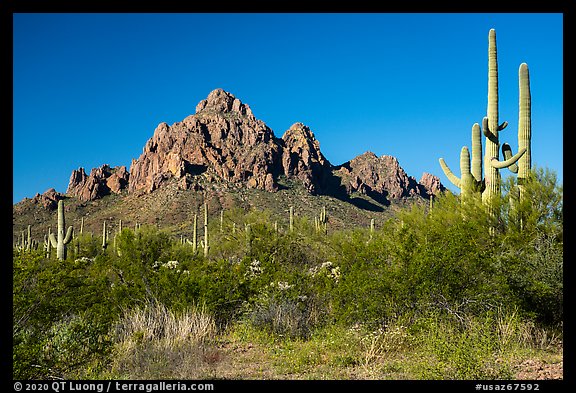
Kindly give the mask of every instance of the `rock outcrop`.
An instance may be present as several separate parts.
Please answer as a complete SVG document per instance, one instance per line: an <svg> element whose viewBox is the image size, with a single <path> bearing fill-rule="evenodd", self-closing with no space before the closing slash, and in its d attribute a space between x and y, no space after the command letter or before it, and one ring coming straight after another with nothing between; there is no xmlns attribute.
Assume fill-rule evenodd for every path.
<svg viewBox="0 0 576 393"><path fill-rule="evenodd" d="M109 165L105 164L100 167L92 169L89 176L86 175L83 167L73 171L71 175L67 191L68 195L76 197L82 201L94 200L113 193L118 193L127 188L129 181L129 174L125 166L121 166L112 168Z"/></svg>
<svg viewBox="0 0 576 393"><path fill-rule="evenodd" d="M422 176L418 183L423 188L424 192L429 196L433 195L436 196L442 192L446 191L446 187L441 183L440 178L434 175L425 172Z"/></svg>
<svg viewBox="0 0 576 393"><path fill-rule="evenodd" d="M423 185L417 182L415 178L407 175L395 157L387 155L377 156L371 152L367 152L345 163L338 168L335 173L342 178L342 183L346 190L350 194L356 192L369 196L374 199L383 202L418 196L428 198L430 193L427 191L436 185L430 179L430 185Z"/></svg>
<svg viewBox="0 0 576 393"><path fill-rule="evenodd" d="M32 203L41 205L44 209L53 210L57 209L58 201L64 199L64 195L58 192L56 192L54 188L50 188L42 194L37 193L32 199Z"/></svg>
<svg viewBox="0 0 576 393"><path fill-rule="evenodd" d="M325 186L326 178L326 174L331 171L331 165L323 155L320 150L320 145L310 128L301 123L295 123L286 131L282 137L283 144L282 155L282 163L283 173L288 177L297 178L312 195L322 191Z"/></svg>

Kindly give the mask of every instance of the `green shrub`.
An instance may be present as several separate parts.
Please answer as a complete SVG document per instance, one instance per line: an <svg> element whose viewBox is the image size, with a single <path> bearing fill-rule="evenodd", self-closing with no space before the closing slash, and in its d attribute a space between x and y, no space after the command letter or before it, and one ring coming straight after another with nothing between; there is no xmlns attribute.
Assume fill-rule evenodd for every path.
<svg viewBox="0 0 576 393"><path fill-rule="evenodd" d="M108 286L106 278L93 273L94 261L89 259L73 260L46 260L42 256L22 255L14 259L13 280L13 378L29 379L71 375L91 361L85 355L90 353L95 357L106 355L108 344L106 337L107 326L115 317L114 308L106 295Z"/></svg>
<svg viewBox="0 0 576 393"><path fill-rule="evenodd" d="M418 347L423 360L416 366L421 379L512 379L512 368L506 363L499 360L501 353L501 342L498 334L496 321L491 314L484 314L480 316L469 315L464 325L454 324L452 320L438 313L433 313L426 317L421 317L411 329L418 340Z"/></svg>
<svg viewBox="0 0 576 393"><path fill-rule="evenodd" d="M497 255L497 260L514 294L515 299L525 313L536 318L539 322L550 325L559 325L563 319L563 194L562 187L558 185L556 176L553 172L535 169L525 186L526 199L515 209L508 192L507 205L508 229ZM513 181L508 181L506 190L514 189L515 185ZM521 226L518 217L522 217Z"/></svg>

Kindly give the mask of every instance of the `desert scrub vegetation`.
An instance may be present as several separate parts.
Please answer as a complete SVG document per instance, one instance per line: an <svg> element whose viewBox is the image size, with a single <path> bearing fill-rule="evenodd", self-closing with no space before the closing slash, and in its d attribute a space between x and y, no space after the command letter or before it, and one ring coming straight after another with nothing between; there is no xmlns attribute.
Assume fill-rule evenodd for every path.
<svg viewBox="0 0 576 393"><path fill-rule="evenodd" d="M83 378L155 379L160 378L279 378L478 379L510 379L515 377L518 363L534 358L561 362L563 317L563 236L562 189L552 172L534 169L532 181L523 184L529 198L518 204L509 195L514 179L505 184L497 218L472 200L462 205L458 197L449 193L436 197L433 206L415 203L400 210L396 215L356 229L331 231L328 211L328 231L318 231L313 219L296 215L292 230L278 227L270 211L227 210L222 218L209 222L210 252L205 258L200 242L195 250L180 235L151 226L123 229L105 249L98 237L79 236L70 245L66 259L47 258L42 250L13 250L13 376L18 379Z"/></svg>

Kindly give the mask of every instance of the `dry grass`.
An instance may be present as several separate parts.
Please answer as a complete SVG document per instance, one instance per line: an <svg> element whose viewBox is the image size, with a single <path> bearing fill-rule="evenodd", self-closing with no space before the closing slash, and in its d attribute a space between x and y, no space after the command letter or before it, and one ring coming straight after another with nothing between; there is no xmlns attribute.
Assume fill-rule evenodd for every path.
<svg viewBox="0 0 576 393"><path fill-rule="evenodd" d="M190 308L180 312L174 312L162 304L151 302L142 307L127 311L116 326L115 333L115 346L116 354L112 366L111 373L121 378L134 379L148 379L169 378L184 379L209 377L213 371L214 365L222 359L222 353L215 347L214 340L218 332L213 317L202 309Z"/></svg>
<svg viewBox="0 0 576 393"><path fill-rule="evenodd" d="M363 354L361 363L366 369L370 368L373 364L378 362L385 358L389 358L395 354L404 351L409 351L413 343L414 337L411 336L406 327L400 324L395 324L392 326L386 326L375 331L370 332L364 335L360 340L360 346Z"/></svg>
<svg viewBox="0 0 576 393"><path fill-rule="evenodd" d="M215 336L216 332L216 326L213 318L202 309L193 308L177 313L156 302L151 302L141 308L134 309L126 313L117 326L117 340L126 344L136 345L147 342L153 342L168 349L184 344L201 343Z"/></svg>
<svg viewBox="0 0 576 393"><path fill-rule="evenodd" d="M536 326L533 321L522 320L516 310L509 313L499 312L497 319L497 331L500 342L500 346L504 348L512 347L523 348L530 348L538 350L553 351L562 345L562 341L558 333Z"/></svg>

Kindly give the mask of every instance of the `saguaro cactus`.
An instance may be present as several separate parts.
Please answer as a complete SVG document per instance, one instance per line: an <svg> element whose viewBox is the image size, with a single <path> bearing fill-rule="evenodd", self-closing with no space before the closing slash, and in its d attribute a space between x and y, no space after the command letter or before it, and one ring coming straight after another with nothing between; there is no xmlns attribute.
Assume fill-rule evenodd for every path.
<svg viewBox="0 0 576 393"><path fill-rule="evenodd" d="M103 224L102 244L102 248L104 251L107 247L108 243L108 235L107 230L106 221L104 221Z"/></svg>
<svg viewBox="0 0 576 393"><path fill-rule="evenodd" d="M50 257L50 250L51 248L50 241L47 235L44 235L44 244L43 248L45 252L45 257L48 258Z"/></svg>
<svg viewBox="0 0 576 393"><path fill-rule="evenodd" d="M522 63L519 68L519 114L518 137L518 143L519 149L526 149L525 153L518 161L518 180L520 192L520 198L524 198L524 187L522 183L529 177L531 170L531 98L529 72L528 67L526 63Z"/></svg>
<svg viewBox="0 0 576 393"><path fill-rule="evenodd" d="M204 202L204 257L208 257L209 245L208 224L208 209L207 204L208 203Z"/></svg>
<svg viewBox="0 0 576 393"><path fill-rule="evenodd" d="M193 253L197 251L197 243L198 245L197 238L197 214L194 214L193 225L193 240L191 243L187 238L186 241L187 243L192 245L193 249Z"/></svg>
<svg viewBox="0 0 576 393"><path fill-rule="evenodd" d="M499 125L498 80L498 69L496 39L496 31L492 28L489 32L488 59L488 97L487 114L482 121L482 132L485 137L484 172L484 179L482 179L482 144L479 125L475 123L472 129L472 155L471 166L467 148L461 150L461 179L457 178L448 167L441 157L440 164L449 180L462 190L463 200L473 192L481 193L483 202L490 207L493 200L501 196L501 180L500 169L507 168L515 173L519 170L516 164L528 150L530 135L526 136L526 126L519 126L519 152L513 156L511 147L507 143L502 144L503 162L499 158L499 151L500 147L499 132L505 129L508 123L505 121ZM520 76L521 92L521 108L528 101L529 108L529 94L523 93L526 89L527 77L523 77L525 67L521 66ZM521 110L521 117L526 112ZM520 140L525 138L526 142ZM530 158L525 157L523 161Z"/></svg>
<svg viewBox="0 0 576 393"><path fill-rule="evenodd" d="M32 244L31 229L31 225L28 225L27 228L27 234L26 247L26 251L31 251L32 249Z"/></svg>
<svg viewBox="0 0 576 393"><path fill-rule="evenodd" d="M49 259L50 259L51 253L51 240L50 242L51 229L52 228L48 227L47 235L44 236L44 245L46 253L46 258Z"/></svg>
<svg viewBox="0 0 576 393"><path fill-rule="evenodd" d="M498 67L497 56L496 33L493 28L489 32L488 65L488 95L487 116L483 118L482 126L482 130L486 138L485 169L485 189L482 195L483 202L490 203L494 198L498 198L502 195L500 190L501 182L501 178L499 169L510 167L516 163L526 150L525 148L520 150L516 155L512 156L510 146L503 146L505 152L505 161L499 162L499 132L506 128L508 124L506 121L499 125ZM511 156L506 159L506 155Z"/></svg>
<svg viewBox="0 0 576 393"><path fill-rule="evenodd" d="M325 235L327 232L327 221L326 210L325 206L323 206L320 214L319 221L320 230L324 232Z"/></svg>
<svg viewBox="0 0 576 393"><path fill-rule="evenodd" d="M58 200L58 220L57 239L52 232L49 237L52 247L57 249L57 258L60 260L64 260L66 257L66 246L72 239L72 234L73 228L71 225L68 229L65 234L65 221L64 204L63 200Z"/></svg>
<svg viewBox="0 0 576 393"><path fill-rule="evenodd" d="M516 162L518 163L508 168L513 172L518 174L517 182L518 186L510 190L510 198L511 208L510 213L512 220L517 222L522 230L524 221L523 213L518 209L522 200L526 198L526 194L525 187L531 171L531 98L529 76L529 71L526 63L522 63L519 68L519 110L518 133L518 145L520 150L525 150L525 154ZM502 147L505 158L510 156L509 148L505 143Z"/></svg>
<svg viewBox="0 0 576 393"><path fill-rule="evenodd" d="M482 165L482 139L480 126L478 123L474 123L472 127L471 136L472 151L471 160L471 173L474 178L475 182L475 191L482 193L485 185L483 180Z"/></svg>
<svg viewBox="0 0 576 393"><path fill-rule="evenodd" d="M490 165L491 159L499 157L499 148L498 133L507 126L507 121L499 125L498 70L496 36L496 31L492 28L489 32L488 65L488 96L487 115L483 120L483 126L482 130L486 138L485 168L486 174L485 184L486 189L482 196L483 200L487 201L491 199L496 195L500 195L500 175L498 170Z"/></svg>
<svg viewBox="0 0 576 393"><path fill-rule="evenodd" d="M294 210L292 206L290 206L289 211L289 231L292 233L294 229Z"/></svg>
<svg viewBox="0 0 576 393"><path fill-rule="evenodd" d="M484 189L484 182L482 178L482 148L480 126L476 122L472 127L472 155L471 157L467 146L462 147L460 157L460 164L461 178L456 177L445 162L443 158L438 159L445 174L452 183L457 187L461 189L462 198L465 199L474 192L480 194Z"/></svg>

